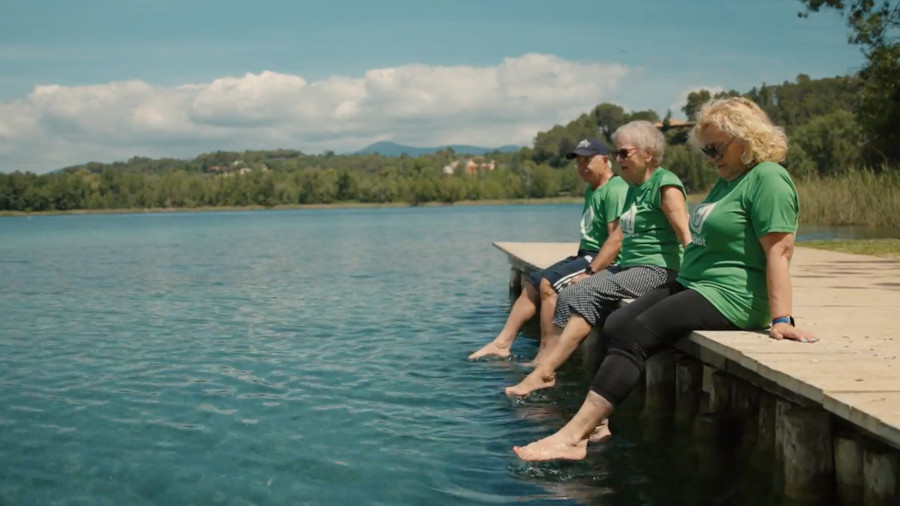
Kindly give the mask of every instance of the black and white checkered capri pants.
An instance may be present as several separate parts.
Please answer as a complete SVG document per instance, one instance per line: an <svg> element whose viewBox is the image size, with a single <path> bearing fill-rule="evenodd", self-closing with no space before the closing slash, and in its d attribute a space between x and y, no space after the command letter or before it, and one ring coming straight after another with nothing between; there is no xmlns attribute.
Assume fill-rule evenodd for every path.
<svg viewBox="0 0 900 506"><path fill-rule="evenodd" d="M565 327L573 313L580 315L592 326L599 326L611 312L616 309L622 299L638 297L658 287L673 281L677 276L677 271L656 266L646 265L623 267L612 265L606 269L576 283L568 286L559 291L557 304L555 308L553 323L558 327Z"/></svg>

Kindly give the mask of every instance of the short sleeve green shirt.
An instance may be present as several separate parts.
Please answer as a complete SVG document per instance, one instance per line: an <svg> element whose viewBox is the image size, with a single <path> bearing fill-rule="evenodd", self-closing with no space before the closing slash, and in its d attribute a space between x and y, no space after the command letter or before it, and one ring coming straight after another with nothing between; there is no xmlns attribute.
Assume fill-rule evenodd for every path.
<svg viewBox="0 0 900 506"><path fill-rule="evenodd" d="M799 205L796 189L786 170L776 163L763 162L733 181L718 180L704 201L692 210L690 225L693 241L685 250L683 266L677 279L683 285L700 293L734 324L743 329L761 329L770 323L770 316L766 278L766 262L765 253L759 239L770 233L795 233L797 229Z"/></svg>
<svg viewBox="0 0 900 506"><path fill-rule="evenodd" d="M619 225L624 235L619 266L651 265L674 270L679 270L683 248L662 209L661 191L664 186L676 186L685 194L684 187L680 179L673 173L663 168L657 168L648 180L639 186L630 185L625 204L625 211L620 217Z"/></svg>
<svg viewBox="0 0 900 506"><path fill-rule="evenodd" d="M587 184L585 190L585 200L580 228L581 238L579 249L597 251L608 238L608 224L616 220L622 213L629 185L620 176L613 176L607 182L595 189Z"/></svg>

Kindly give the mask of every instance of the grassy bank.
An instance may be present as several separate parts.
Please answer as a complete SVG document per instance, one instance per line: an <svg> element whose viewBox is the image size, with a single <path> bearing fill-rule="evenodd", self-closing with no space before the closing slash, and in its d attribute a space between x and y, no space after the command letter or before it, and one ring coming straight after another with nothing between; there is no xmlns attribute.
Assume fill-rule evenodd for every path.
<svg viewBox="0 0 900 506"><path fill-rule="evenodd" d="M824 178L818 177L796 182L802 208L801 221L808 224L827 225L850 225L880 227L900 227L900 172L896 171L877 174L864 170L856 170L842 175Z"/></svg>
<svg viewBox="0 0 900 506"><path fill-rule="evenodd" d="M852 240L814 241L798 243L799 247L809 247L819 249L849 253L869 255L896 259L900 259L900 239L857 239Z"/></svg>

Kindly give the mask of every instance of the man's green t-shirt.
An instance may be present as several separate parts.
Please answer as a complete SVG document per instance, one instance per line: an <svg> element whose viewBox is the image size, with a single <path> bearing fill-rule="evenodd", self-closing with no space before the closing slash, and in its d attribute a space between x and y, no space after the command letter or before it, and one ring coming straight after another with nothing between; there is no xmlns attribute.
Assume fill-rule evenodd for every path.
<svg viewBox="0 0 900 506"><path fill-rule="evenodd" d="M607 225L617 219L622 213L629 185L620 176L614 176L594 190L590 185L586 185L584 198L585 200L580 228L581 238L579 249L597 251L608 238L608 229Z"/></svg>
<svg viewBox="0 0 900 506"><path fill-rule="evenodd" d="M766 278L766 262L765 253L759 239L769 233L795 233L797 229L799 205L796 189L786 170L776 163L763 162L733 181L719 179L703 202L693 209L689 225L694 240L685 250L683 266L677 279L681 284L700 293L736 326L746 329L761 329L770 323L770 316Z"/></svg>
<svg viewBox="0 0 900 506"><path fill-rule="evenodd" d="M619 265L626 267L638 265L651 265L677 270L680 266L683 247L662 210L661 191L664 186L673 186L679 188L684 195L685 191L683 184L675 174L663 168L657 168L646 182L638 186L629 184L629 189L625 204L625 211L620 217L619 225L624 235Z"/></svg>

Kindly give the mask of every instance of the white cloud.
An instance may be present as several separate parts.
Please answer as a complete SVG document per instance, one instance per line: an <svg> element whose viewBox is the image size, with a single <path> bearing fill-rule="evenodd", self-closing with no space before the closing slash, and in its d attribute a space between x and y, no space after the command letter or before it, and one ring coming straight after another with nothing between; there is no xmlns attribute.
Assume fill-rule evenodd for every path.
<svg viewBox="0 0 900 506"><path fill-rule="evenodd" d="M412 65L369 70L361 77L334 76L310 83L302 77L271 72L220 78L208 83L161 87L135 80L85 86L37 86L26 98L0 103L0 171L26 170L40 172L92 160L109 161L136 156L190 157L205 151L286 148L317 152L329 149L344 153L382 139L422 146L456 143L496 146L504 144L530 144L536 132L571 119L601 102L614 100L623 79L633 70L618 64L568 61L552 55L528 54L485 67Z"/></svg>
<svg viewBox="0 0 900 506"><path fill-rule="evenodd" d="M677 101L669 105L668 110L671 111L674 118L683 118L684 116L682 109L687 104L687 99L690 93L700 91L705 89L709 91L711 95L726 91L722 86L695 86L681 92Z"/></svg>

